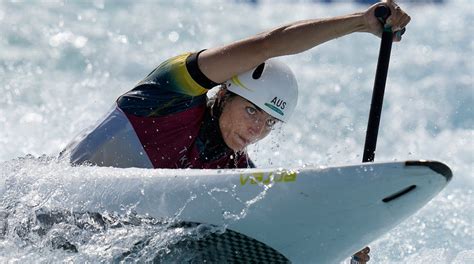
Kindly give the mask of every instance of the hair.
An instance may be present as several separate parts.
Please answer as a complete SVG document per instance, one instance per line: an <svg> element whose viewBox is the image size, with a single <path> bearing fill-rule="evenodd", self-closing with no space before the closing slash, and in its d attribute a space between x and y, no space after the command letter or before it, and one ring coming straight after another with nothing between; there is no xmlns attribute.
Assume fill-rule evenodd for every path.
<svg viewBox="0 0 474 264"><path fill-rule="evenodd" d="M221 113L227 102L229 102L238 95L228 90L225 84L221 84L219 88L217 89L219 89L215 95L208 99L207 104L211 111L211 116L218 118L220 117Z"/></svg>

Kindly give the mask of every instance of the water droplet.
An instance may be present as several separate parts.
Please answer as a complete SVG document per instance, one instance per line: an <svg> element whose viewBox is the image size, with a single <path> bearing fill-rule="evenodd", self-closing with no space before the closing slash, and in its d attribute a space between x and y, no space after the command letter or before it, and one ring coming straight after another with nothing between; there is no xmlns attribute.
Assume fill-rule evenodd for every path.
<svg viewBox="0 0 474 264"><path fill-rule="evenodd" d="M169 33L168 37L171 42L177 42L179 39L179 34L175 31L173 31Z"/></svg>

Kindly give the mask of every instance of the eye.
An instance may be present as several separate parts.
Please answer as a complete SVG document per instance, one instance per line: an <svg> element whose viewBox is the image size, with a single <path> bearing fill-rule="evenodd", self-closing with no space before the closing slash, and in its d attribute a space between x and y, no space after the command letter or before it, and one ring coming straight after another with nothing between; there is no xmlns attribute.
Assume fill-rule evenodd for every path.
<svg viewBox="0 0 474 264"><path fill-rule="evenodd" d="M266 120L266 126L269 128L271 128L276 124L277 120L273 118L270 118Z"/></svg>
<svg viewBox="0 0 474 264"><path fill-rule="evenodd" d="M248 114L251 115L255 115L257 111L255 108L247 106L246 108L245 108Z"/></svg>

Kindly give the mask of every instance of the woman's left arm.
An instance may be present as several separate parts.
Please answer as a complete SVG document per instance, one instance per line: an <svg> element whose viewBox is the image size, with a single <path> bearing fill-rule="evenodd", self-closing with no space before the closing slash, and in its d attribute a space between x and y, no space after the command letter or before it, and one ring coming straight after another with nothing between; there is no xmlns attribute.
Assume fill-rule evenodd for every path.
<svg viewBox="0 0 474 264"><path fill-rule="evenodd" d="M388 19L395 31L403 28L410 22L410 17L391 0L387 0L387 3L379 3L372 6L364 12L325 19L316 19L294 22L227 45L206 50L202 52L199 56L198 62L200 70L211 80L217 83L221 83L240 73L247 71L270 58L280 56L300 53L330 40L347 35L354 32L368 32L380 36L383 28L381 24L374 15L375 8L383 4L389 7L392 15Z"/></svg>

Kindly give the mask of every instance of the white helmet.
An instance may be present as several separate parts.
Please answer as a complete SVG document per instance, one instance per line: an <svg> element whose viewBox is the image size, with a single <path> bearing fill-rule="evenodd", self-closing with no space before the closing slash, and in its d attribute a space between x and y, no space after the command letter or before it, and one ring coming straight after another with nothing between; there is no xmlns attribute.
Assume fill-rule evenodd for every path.
<svg viewBox="0 0 474 264"><path fill-rule="evenodd" d="M296 106L298 97L298 87L296 79L290 68L285 64L276 60L272 59L266 61L255 68L249 71L234 77L225 83L228 90L250 101L270 115L284 122L288 121Z"/></svg>

